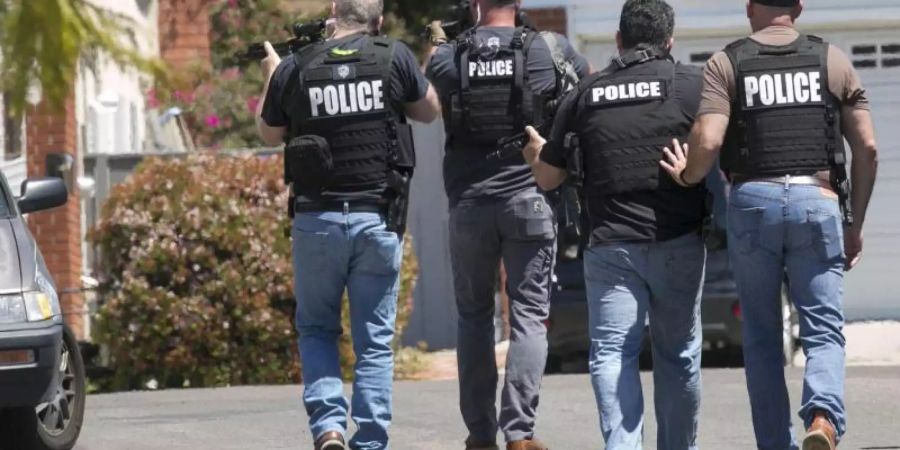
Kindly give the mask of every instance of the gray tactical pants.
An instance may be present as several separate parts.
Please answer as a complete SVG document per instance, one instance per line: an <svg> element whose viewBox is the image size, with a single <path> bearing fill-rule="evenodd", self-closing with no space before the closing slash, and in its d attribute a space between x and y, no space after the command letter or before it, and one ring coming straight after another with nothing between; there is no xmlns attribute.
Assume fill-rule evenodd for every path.
<svg viewBox="0 0 900 450"><path fill-rule="evenodd" d="M502 258L508 277L506 289L510 300L510 321L511 333L505 380L502 392L499 426L508 441L532 439L541 382L547 355L547 333L545 322L549 316L549 290L556 249L554 213L544 197L533 188L522 192L510 199L489 204L457 206L450 210L450 245L457 305L459 313L458 332L458 363L460 390L460 408L471 439L477 442L494 442L498 429L498 417L495 403L498 379L494 348L494 324L495 292L499 263Z"/></svg>

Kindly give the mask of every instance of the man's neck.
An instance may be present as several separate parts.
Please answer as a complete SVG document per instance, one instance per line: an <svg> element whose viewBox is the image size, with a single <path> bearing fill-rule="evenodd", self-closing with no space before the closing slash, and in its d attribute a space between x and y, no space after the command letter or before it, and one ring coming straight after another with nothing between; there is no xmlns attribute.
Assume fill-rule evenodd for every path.
<svg viewBox="0 0 900 450"><path fill-rule="evenodd" d="M498 27L515 27L516 23L516 12L515 8L507 7L502 8L495 8L484 11L479 26Z"/></svg>
<svg viewBox="0 0 900 450"><path fill-rule="evenodd" d="M330 39L338 39L346 37L351 35L363 33L367 31L365 28L336 28L334 33Z"/></svg>
<svg viewBox="0 0 900 450"><path fill-rule="evenodd" d="M778 16L770 20L764 21L754 27L753 31L756 32L760 31L766 28L775 27L781 27L794 28L795 26L793 19L789 16Z"/></svg>

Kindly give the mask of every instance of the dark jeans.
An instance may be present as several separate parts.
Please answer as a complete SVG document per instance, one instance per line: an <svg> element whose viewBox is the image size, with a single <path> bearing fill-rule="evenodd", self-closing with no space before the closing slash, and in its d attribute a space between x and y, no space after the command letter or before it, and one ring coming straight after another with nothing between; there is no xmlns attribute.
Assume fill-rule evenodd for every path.
<svg viewBox="0 0 900 450"><path fill-rule="evenodd" d="M511 336L499 418L499 426L508 441L529 439L533 436L540 386L547 356L547 332L545 322L549 316L549 289L555 256L555 218L552 210L542 194L531 188L509 199L489 204L455 206L450 212L450 245L459 318L458 327L458 358L461 412L471 438L477 441L494 442L498 430L498 419L495 402L498 379L494 348L494 296L501 257L508 275L506 290L509 296Z"/></svg>

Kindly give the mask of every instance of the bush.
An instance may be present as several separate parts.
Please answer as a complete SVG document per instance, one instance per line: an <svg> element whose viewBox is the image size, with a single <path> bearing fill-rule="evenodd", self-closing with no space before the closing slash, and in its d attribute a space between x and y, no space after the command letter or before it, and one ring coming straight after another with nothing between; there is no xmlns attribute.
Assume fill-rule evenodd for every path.
<svg viewBox="0 0 900 450"><path fill-rule="evenodd" d="M149 159L143 162L127 182L117 187L104 207L101 221L89 236L100 251L105 278L101 293L104 300L97 317L97 341L107 346L114 372L113 389L138 389L153 379L162 387L284 383L299 381L299 364L292 321L294 306L290 242L283 231L289 226L286 211L287 193L281 181L281 158L239 157L200 155L183 159ZM410 294L415 277L415 263L407 259L401 290L400 329L410 313ZM353 362L347 354L342 362L346 366Z"/></svg>

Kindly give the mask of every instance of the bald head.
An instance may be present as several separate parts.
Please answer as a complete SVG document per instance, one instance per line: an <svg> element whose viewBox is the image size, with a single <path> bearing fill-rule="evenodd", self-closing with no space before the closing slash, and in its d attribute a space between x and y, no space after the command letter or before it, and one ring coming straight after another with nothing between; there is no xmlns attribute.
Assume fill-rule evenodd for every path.
<svg viewBox="0 0 900 450"><path fill-rule="evenodd" d="M380 26L383 12L383 0L333 0L332 7L332 11L338 28L349 30L358 29L365 29L373 31L377 30Z"/></svg>
<svg viewBox="0 0 900 450"><path fill-rule="evenodd" d="M794 23L803 11L803 0L801 0L794 6L787 7L781 6L771 6L762 4L752 0L747 1L747 15L750 20L751 26L754 32L758 31L770 26L786 26L793 27Z"/></svg>

